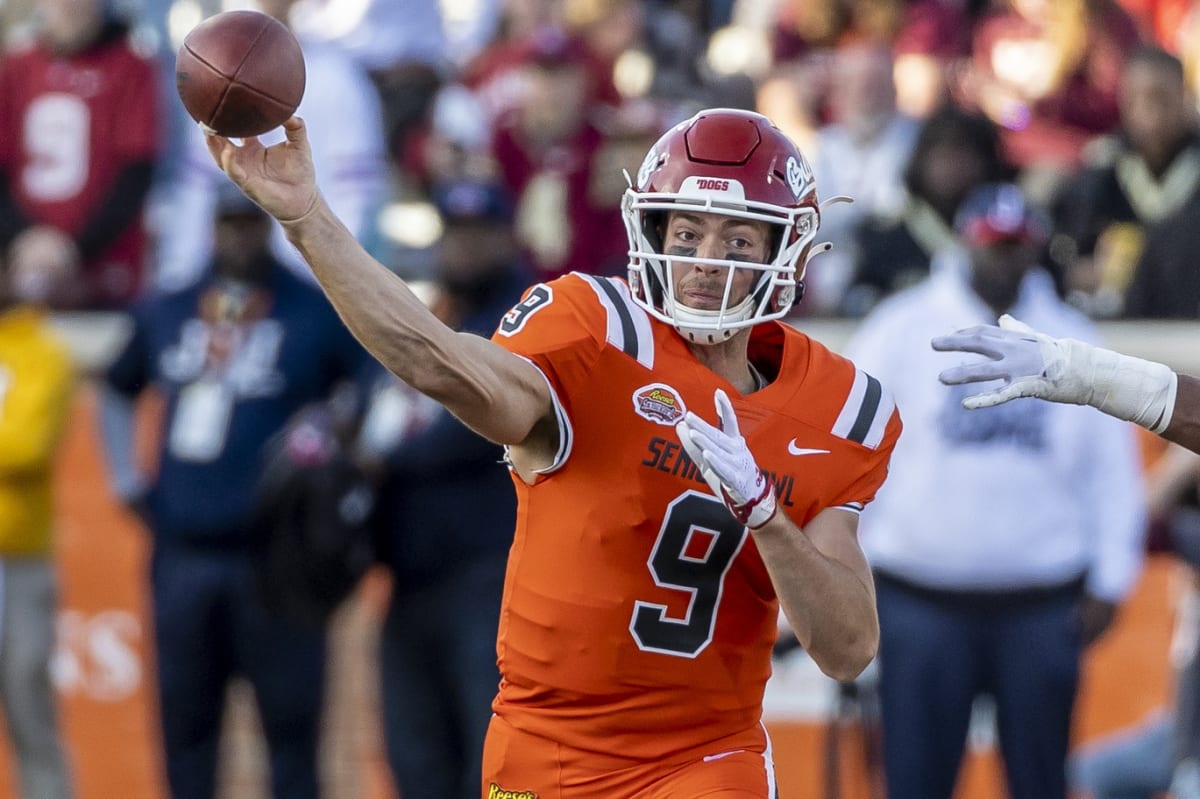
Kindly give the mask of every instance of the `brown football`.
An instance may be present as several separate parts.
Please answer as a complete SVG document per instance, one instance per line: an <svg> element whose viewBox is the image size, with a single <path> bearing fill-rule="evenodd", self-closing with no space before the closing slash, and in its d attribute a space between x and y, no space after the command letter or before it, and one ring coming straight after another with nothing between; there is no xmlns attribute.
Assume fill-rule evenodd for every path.
<svg viewBox="0 0 1200 799"><path fill-rule="evenodd" d="M220 135L240 138L259 135L279 126L294 113L302 98L305 86L305 63L300 45L289 29L271 16L252 10L235 10L216 14L203 21L187 34L177 54L176 67L176 87L182 103L193 119Z"/></svg>

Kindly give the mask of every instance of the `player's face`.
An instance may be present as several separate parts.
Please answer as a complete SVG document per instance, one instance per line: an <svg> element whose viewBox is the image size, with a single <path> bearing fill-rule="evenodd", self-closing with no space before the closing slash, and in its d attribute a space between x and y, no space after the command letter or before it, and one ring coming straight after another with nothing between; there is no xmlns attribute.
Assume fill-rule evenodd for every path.
<svg viewBox="0 0 1200 799"><path fill-rule="evenodd" d="M663 252L668 255L760 263L768 261L770 227L769 223L703 212L673 211L668 215L664 237ZM721 308L728 276L728 267L707 264L673 263L672 272L676 298L686 306L702 310L716 310ZM729 304L734 306L748 295L760 271L748 268L736 269L730 289Z"/></svg>

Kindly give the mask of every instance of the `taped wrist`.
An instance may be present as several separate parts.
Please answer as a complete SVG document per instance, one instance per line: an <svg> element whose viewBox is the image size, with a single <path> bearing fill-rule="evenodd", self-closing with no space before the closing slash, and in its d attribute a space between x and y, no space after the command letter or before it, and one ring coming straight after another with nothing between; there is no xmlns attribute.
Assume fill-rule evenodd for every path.
<svg viewBox="0 0 1200 799"><path fill-rule="evenodd" d="M1160 435L1170 423L1174 408L1178 382L1177 374L1166 365L1118 353L1071 340L1059 342L1068 348L1066 360L1070 371L1080 367L1081 384L1088 388L1081 401L1115 417L1133 422Z"/></svg>

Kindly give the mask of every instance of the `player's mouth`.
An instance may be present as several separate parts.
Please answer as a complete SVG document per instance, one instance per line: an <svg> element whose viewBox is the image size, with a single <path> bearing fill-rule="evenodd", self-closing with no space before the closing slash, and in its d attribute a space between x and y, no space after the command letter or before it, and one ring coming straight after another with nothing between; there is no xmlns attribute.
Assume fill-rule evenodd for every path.
<svg viewBox="0 0 1200 799"><path fill-rule="evenodd" d="M724 298L724 285L718 287L710 287L702 286L685 288L681 290L680 299L689 306L701 308L719 308Z"/></svg>

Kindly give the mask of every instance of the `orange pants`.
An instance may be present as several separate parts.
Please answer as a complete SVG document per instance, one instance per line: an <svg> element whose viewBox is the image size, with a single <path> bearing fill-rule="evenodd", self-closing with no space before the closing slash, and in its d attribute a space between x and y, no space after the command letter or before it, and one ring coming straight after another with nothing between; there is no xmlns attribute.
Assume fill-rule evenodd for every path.
<svg viewBox="0 0 1200 799"><path fill-rule="evenodd" d="M666 763L644 763L577 750L516 729L498 716L493 716L484 748L482 799L670 799L778 799L769 739L763 729L764 748L755 751L744 749L725 750L717 740L704 752Z"/></svg>

